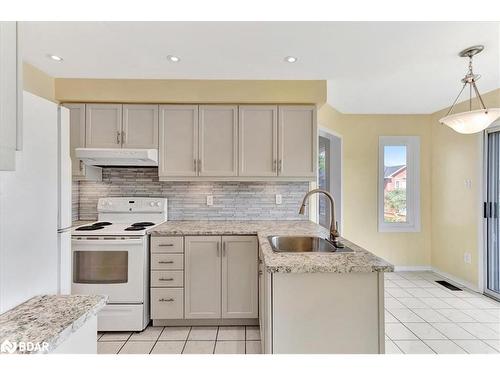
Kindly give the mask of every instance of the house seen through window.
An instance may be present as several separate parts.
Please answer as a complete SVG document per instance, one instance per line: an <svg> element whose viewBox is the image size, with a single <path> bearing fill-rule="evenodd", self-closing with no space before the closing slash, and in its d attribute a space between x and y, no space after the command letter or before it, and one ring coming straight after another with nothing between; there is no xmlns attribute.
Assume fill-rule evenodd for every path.
<svg viewBox="0 0 500 375"><path fill-rule="evenodd" d="M384 222L407 222L406 214L407 202L406 188L407 166L407 147L403 145L401 146L384 146Z"/></svg>
<svg viewBox="0 0 500 375"><path fill-rule="evenodd" d="M416 136L380 136L379 141L379 170L378 211L378 227L381 232L397 232L420 231L420 169L419 165L420 155L420 138Z"/></svg>

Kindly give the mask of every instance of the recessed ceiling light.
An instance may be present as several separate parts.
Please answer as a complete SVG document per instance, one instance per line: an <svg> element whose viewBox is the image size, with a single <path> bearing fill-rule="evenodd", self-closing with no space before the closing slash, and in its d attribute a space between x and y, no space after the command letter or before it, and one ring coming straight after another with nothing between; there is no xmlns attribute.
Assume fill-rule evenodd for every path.
<svg viewBox="0 0 500 375"><path fill-rule="evenodd" d="M59 56L50 54L49 53L48 57L53 60L58 62L62 62L63 60L63 58Z"/></svg>
<svg viewBox="0 0 500 375"><path fill-rule="evenodd" d="M179 62L180 60L180 58L174 55L168 55L167 58L170 62Z"/></svg>
<svg viewBox="0 0 500 375"><path fill-rule="evenodd" d="M294 63L298 60L297 57L291 56L286 56L284 60L289 63Z"/></svg>

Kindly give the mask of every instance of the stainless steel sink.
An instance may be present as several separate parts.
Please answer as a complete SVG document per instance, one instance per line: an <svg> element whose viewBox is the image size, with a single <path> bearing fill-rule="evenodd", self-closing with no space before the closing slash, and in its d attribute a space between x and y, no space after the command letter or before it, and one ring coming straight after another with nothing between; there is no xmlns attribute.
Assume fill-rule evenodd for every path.
<svg viewBox="0 0 500 375"><path fill-rule="evenodd" d="M321 237L309 236L269 236L268 239L274 252L302 253L311 252L324 252L329 253L337 252L335 253L346 252L353 252L353 250L345 246L343 247L337 247L331 242Z"/></svg>

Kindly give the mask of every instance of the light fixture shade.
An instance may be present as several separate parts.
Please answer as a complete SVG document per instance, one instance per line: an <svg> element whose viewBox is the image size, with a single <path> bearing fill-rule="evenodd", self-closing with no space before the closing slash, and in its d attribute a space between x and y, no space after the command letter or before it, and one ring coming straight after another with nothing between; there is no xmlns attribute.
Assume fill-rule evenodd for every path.
<svg viewBox="0 0 500 375"><path fill-rule="evenodd" d="M483 109L453 114L444 117L439 120L439 122L448 126L457 132L463 134L471 134L481 132L494 122L494 121L500 117L500 108L490 108L488 109Z"/></svg>

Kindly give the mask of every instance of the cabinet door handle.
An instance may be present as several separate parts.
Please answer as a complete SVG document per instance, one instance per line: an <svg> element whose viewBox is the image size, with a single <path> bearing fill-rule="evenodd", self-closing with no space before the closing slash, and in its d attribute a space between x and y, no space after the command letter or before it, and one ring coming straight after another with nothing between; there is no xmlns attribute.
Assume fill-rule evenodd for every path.
<svg viewBox="0 0 500 375"><path fill-rule="evenodd" d="M175 262L173 261L158 261L159 264L172 264Z"/></svg>
<svg viewBox="0 0 500 375"><path fill-rule="evenodd" d="M194 165L194 171L197 172L197 159L193 159Z"/></svg>
<svg viewBox="0 0 500 375"><path fill-rule="evenodd" d="M157 246L162 247L170 247L175 245L170 243L168 244L160 244Z"/></svg>
<svg viewBox="0 0 500 375"><path fill-rule="evenodd" d="M218 241L217 243L217 257L221 256L220 255L220 245Z"/></svg>
<svg viewBox="0 0 500 375"><path fill-rule="evenodd" d="M80 159L79 164L79 169L82 173L83 171L83 163Z"/></svg>
<svg viewBox="0 0 500 375"><path fill-rule="evenodd" d="M259 277L260 276L264 275L263 274L263 273L260 269L258 272Z"/></svg>
<svg viewBox="0 0 500 375"><path fill-rule="evenodd" d="M121 135L120 131L117 131L116 143L119 144L120 144L120 139Z"/></svg>
<svg viewBox="0 0 500 375"><path fill-rule="evenodd" d="M172 298L167 298L169 299L162 298L158 300L160 301L158 302L172 302L175 300Z"/></svg>
<svg viewBox="0 0 500 375"><path fill-rule="evenodd" d="M121 133L121 143L124 144L126 143L126 133L127 132L123 131Z"/></svg>
<svg viewBox="0 0 500 375"><path fill-rule="evenodd" d="M159 281L172 281L175 279L173 278L159 278Z"/></svg>
<svg viewBox="0 0 500 375"><path fill-rule="evenodd" d="M225 257L226 253L226 244L224 241L222 244L222 256Z"/></svg>
<svg viewBox="0 0 500 375"><path fill-rule="evenodd" d="M201 172L202 164L202 160L200 159L198 159L198 172Z"/></svg>
<svg viewBox="0 0 500 375"><path fill-rule="evenodd" d="M280 158L278 166L278 172L281 172L282 170L282 161Z"/></svg>
<svg viewBox="0 0 500 375"><path fill-rule="evenodd" d="M272 171L275 172L276 172L277 168L277 161L275 158L273 161L273 166Z"/></svg>

